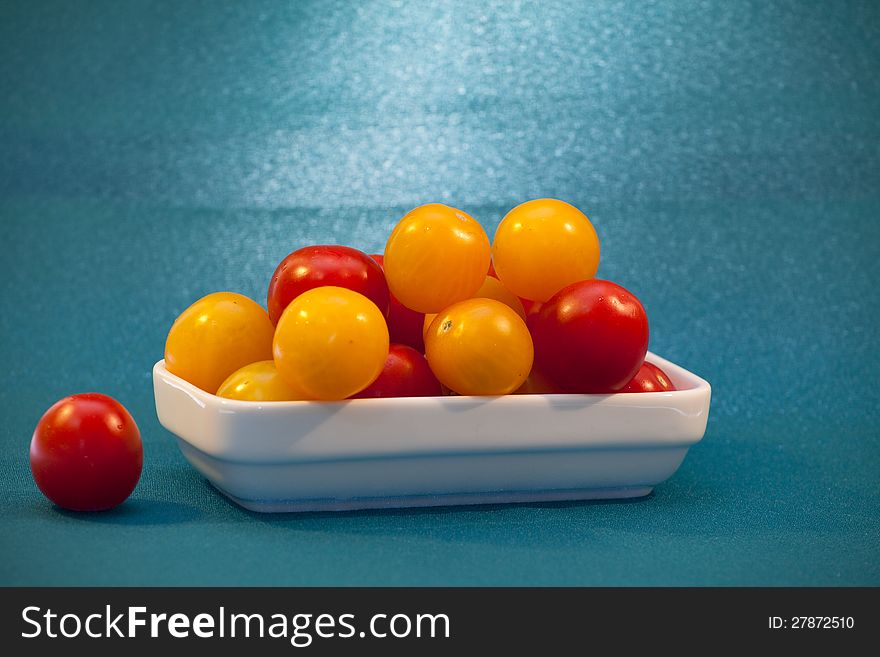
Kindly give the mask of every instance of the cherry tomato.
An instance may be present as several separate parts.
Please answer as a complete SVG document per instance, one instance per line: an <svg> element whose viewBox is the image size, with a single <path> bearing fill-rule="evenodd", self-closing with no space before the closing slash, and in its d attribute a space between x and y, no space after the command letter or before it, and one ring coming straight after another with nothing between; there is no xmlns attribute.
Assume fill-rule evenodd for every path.
<svg viewBox="0 0 880 657"><path fill-rule="evenodd" d="M273 344L274 361L279 373L292 388L303 393L306 398L318 400L341 400L359 392L372 383L382 372L389 349L389 336L385 318L376 305L366 297L349 289L332 286L325 286L312 289L298 296L288 306L278 323Z"/></svg>
<svg viewBox="0 0 880 657"><path fill-rule="evenodd" d="M423 326L425 315L404 306L394 295L390 293L390 307L387 320L391 342L407 345L424 354ZM372 253L371 257L384 269L384 256Z"/></svg>
<svg viewBox="0 0 880 657"><path fill-rule="evenodd" d="M270 319L276 325L287 305L295 298L306 291L321 286L334 286L346 288L359 293L373 301L385 316L389 311L389 293L383 271L370 256L354 248L335 245L320 245L301 248L285 257L275 270L269 286L267 302Z"/></svg>
<svg viewBox="0 0 880 657"><path fill-rule="evenodd" d="M98 511L112 508L126 500L134 489L140 477L143 463L143 451L139 429L129 412L115 399L99 393L87 393L73 395L60 400L47 410L38 423L33 435L30 447L30 466L36 484L46 497L60 507L76 511Z"/></svg>
<svg viewBox="0 0 880 657"><path fill-rule="evenodd" d="M655 365L646 361L642 365L634 377L620 392L654 392L673 391L677 389L664 371Z"/></svg>
<svg viewBox="0 0 880 657"><path fill-rule="evenodd" d="M431 368L442 384L460 395L502 395L511 393L521 386L531 370L534 351L528 329L519 315L506 305L493 299L471 299L451 305L436 316L426 336L426 355Z"/></svg>
<svg viewBox="0 0 880 657"><path fill-rule="evenodd" d="M497 277L487 275L482 285L473 296L473 298L485 298L497 300L503 303L512 309L525 321L526 315L523 304L519 298L508 289L504 285Z"/></svg>
<svg viewBox="0 0 880 657"><path fill-rule="evenodd" d="M536 313L529 316L528 323L534 340L536 365L552 382L567 392L586 393L607 393L619 391L633 378L644 360L647 349L649 334L648 321L643 306L636 297L624 288L609 281L593 279L575 283L560 290Z"/></svg>
<svg viewBox="0 0 880 657"><path fill-rule="evenodd" d="M485 232L478 222L461 210L439 204L429 204L415 208L402 218L393 230L386 246L384 257L385 271L391 291L405 306L422 313L436 313L456 302L471 298L484 282L490 261L490 245Z"/></svg>
<svg viewBox="0 0 880 657"><path fill-rule="evenodd" d="M250 363L271 358L274 328L266 311L254 301L242 295L228 292L220 292L207 295L187 308L175 321L168 334L165 347L165 363L167 370L213 395L228 376L238 369Z"/></svg>
<svg viewBox="0 0 880 657"><path fill-rule="evenodd" d="M249 401L289 401L303 399L304 397L279 376L273 359L252 363L241 368L232 374L222 383L217 392L217 396L231 399Z"/></svg>
<svg viewBox="0 0 880 657"><path fill-rule="evenodd" d="M510 211L502 220L495 234L492 251L494 265L500 279L517 296L536 301L545 301L566 285L594 277L598 268L600 253L599 242L593 225L582 212L570 204L554 199L537 199L521 204Z"/></svg>
<svg viewBox="0 0 880 657"><path fill-rule="evenodd" d="M382 372L376 380L366 388L352 397L359 398L441 396L441 385L431 370L424 356L414 349L408 346L399 344L391 344Z"/></svg>
<svg viewBox="0 0 880 657"><path fill-rule="evenodd" d="M473 296L473 298L485 298L497 300L507 305L517 313L525 321L526 315L522 301L511 292L495 277L487 275L482 286ZM425 336L437 313L429 313L424 315L423 332Z"/></svg>

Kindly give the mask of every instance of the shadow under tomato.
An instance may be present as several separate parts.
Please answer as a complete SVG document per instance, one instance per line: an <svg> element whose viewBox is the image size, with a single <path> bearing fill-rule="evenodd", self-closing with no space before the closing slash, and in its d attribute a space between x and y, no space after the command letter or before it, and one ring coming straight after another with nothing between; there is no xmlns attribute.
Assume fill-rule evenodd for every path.
<svg viewBox="0 0 880 657"><path fill-rule="evenodd" d="M153 500L134 499L129 500L117 507L105 511L91 512L77 512L64 509L55 505L51 507L54 512L72 520L104 524L137 526L168 525L192 522L201 517L201 511L191 506L172 502Z"/></svg>

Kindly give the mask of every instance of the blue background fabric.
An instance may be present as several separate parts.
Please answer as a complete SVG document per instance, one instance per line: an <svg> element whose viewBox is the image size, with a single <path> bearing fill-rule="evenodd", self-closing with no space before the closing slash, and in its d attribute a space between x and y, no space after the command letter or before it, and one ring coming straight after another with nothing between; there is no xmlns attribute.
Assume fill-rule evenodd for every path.
<svg viewBox="0 0 880 657"><path fill-rule="evenodd" d="M880 267L880 6L874 2L464 2L257 3L147 2L19 2L0 5L0 183L2 422L0 426L0 584L185 585L880 585L880 448L877 338ZM239 291L264 303L267 281L279 259L302 244L342 242L370 252L381 251L390 228L411 207L434 200L458 206L479 219L491 235L506 210L541 195L566 199L591 216L603 245L599 276L617 281L641 297L650 316L651 349L710 380L714 393L707 433L670 480L637 501L537 504L270 516L247 512L226 501L188 465L156 418L150 373L173 318L200 295L219 290ZM62 511L40 496L26 462L31 433L42 412L62 395L94 390L118 397L139 422L145 446L144 474L131 499L113 512L82 515Z"/></svg>

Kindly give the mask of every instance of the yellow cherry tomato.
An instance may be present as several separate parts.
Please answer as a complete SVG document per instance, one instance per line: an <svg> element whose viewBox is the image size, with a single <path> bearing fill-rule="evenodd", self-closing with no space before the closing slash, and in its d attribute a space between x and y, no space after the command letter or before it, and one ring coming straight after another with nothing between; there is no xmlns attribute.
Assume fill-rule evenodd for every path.
<svg viewBox="0 0 880 657"><path fill-rule="evenodd" d="M497 278L490 276L486 276L483 284L472 297L475 298L485 298L497 300L507 305L512 309L525 321L526 315L523 305L519 298L507 289ZM431 323L436 316L436 313L427 313L423 323L423 339L426 335Z"/></svg>
<svg viewBox="0 0 880 657"><path fill-rule="evenodd" d="M220 386L217 392L217 396L231 399L249 401L289 401L303 399L302 395L280 377L273 360L264 360L244 366L229 376Z"/></svg>
<svg viewBox="0 0 880 657"><path fill-rule="evenodd" d="M575 282L593 278L597 271L600 255L599 241L593 225L583 213L572 205L556 199L537 199L521 204L510 211L504 218L495 233L492 250L494 267L503 284L518 297L544 302L565 286Z"/></svg>
<svg viewBox="0 0 880 657"><path fill-rule="evenodd" d="M493 299L502 302L513 310L525 321L526 319L526 314L521 300L512 292L497 278L487 275L480 289L473 296L473 298L484 298Z"/></svg>
<svg viewBox="0 0 880 657"><path fill-rule="evenodd" d="M426 356L433 372L444 386L461 395L502 395L511 393L519 388L529 375L533 361L533 344L528 329L519 315L506 305L493 299L472 299L454 304L438 314L430 326L426 339Z"/></svg>
<svg viewBox="0 0 880 657"><path fill-rule="evenodd" d="M372 383L382 372L389 349L389 332L383 315L376 305L366 297L349 289L332 286L325 286L312 289L298 296L287 306L277 325L273 346L274 361L279 373L288 384L309 399L322 400L342 400L361 391Z"/></svg>
<svg viewBox="0 0 880 657"><path fill-rule="evenodd" d="M274 328L266 310L254 301L242 295L228 292L220 292L207 295L190 306L175 320L168 334L165 347L165 364L168 371L212 394L230 374L247 364L271 358Z"/></svg>
<svg viewBox="0 0 880 657"><path fill-rule="evenodd" d="M491 257L491 247L485 232L479 223L461 210L440 204L429 204L415 208L402 218L390 235L384 254L384 267L387 281L392 293L404 306L421 313L436 313L453 303L471 298L483 283Z"/></svg>

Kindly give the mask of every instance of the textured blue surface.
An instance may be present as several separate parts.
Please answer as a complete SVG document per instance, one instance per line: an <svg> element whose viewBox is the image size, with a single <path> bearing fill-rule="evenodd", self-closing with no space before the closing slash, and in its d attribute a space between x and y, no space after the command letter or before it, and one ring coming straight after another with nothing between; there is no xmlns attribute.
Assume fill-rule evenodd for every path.
<svg viewBox="0 0 880 657"><path fill-rule="evenodd" d="M880 394L877 386L880 260L880 10L875 2L711 2L697 3L240 3L4 3L0 9L0 313L3 421L0 425L0 584L880 584ZM175 314L203 293L230 288L261 300L276 261L301 244L340 241L374 252L403 211L422 202L445 201L468 210L491 231L510 206L539 195L570 200L592 216L604 248L600 274L632 289L645 303L652 323L651 349L710 379L715 395L707 434L674 477L644 500L270 517L245 512L225 501L189 467L155 417L149 372ZM113 512L80 516L57 510L38 493L27 467L27 446L37 418L57 397L90 389L115 395L134 413L146 443L145 473L131 500Z"/></svg>

